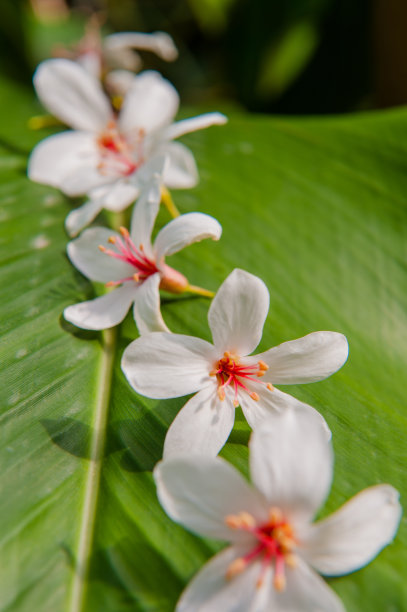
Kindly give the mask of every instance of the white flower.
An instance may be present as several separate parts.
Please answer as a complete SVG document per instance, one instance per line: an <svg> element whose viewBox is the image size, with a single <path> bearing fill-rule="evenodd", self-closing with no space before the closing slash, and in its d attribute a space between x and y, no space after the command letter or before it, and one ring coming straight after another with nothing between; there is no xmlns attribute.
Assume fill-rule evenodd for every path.
<svg viewBox="0 0 407 612"><path fill-rule="evenodd" d="M88 24L85 35L78 45L75 53L68 50L61 50L63 55L75 60L97 79L102 80L110 93L123 96L132 84L134 73L140 70L142 66L142 61L140 56L134 49L152 52L165 61L174 61L178 56L178 51L170 35L159 31L151 33L129 32L123 32L112 34L102 38L100 34L100 25L98 20L91 19Z"/></svg>
<svg viewBox="0 0 407 612"><path fill-rule="evenodd" d="M297 412L305 411L319 420L323 418L312 407L273 387L274 383L293 384L318 381L328 377L342 366L348 355L348 342L342 334L324 331L312 333L300 339L284 343L262 354L248 356L259 344L269 305L269 294L267 288L259 278L236 268L221 286L210 307L208 316L214 345L197 338L177 334L155 333L136 340L127 347L123 354L122 368L131 386L142 395L159 399L176 397L198 392L181 410L168 430L164 447L164 456L178 452L196 452L216 455L225 443L233 426L235 407L240 405L250 426L254 428L273 412L289 408Z"/></svg>
<svg viewBox="0 0 407 612"><path fill-rule="evenodd" d="M172 140L184 134L216 124L223 124L227 120L221 113L211 113L173 123L179 104L179 97L174 87L156 72L146 71L134 77L133 83L124 100L119 115L115 113L99 82L75 62L63 59L42 61L34 76L34 84L38 95L46 109L75 130L60 133L45 139L36 146L29 160L28 174L32 180L57 187L67 194L73 196L88 194L90 199L80 210L74 211L67 217L67 228L70 235L75 235L96 216L102 208L117 211L123 210L137 198L141 189L156 168L157 158L165 157L167 161L164 169L163 180L165 185L171 188L188 188L196 185L198 176L195 162L192 154L187 147Z"/></svg>
<svg viewBox="0 0 407 612"><path fill-rule="evenodd" d="M250 445L250 470L253 487L232 466L222 459L195 455L172 457L158 464L154 471L160 503L170 517L192 531L206 537L230 541L232 545L219 553L201 569L183 593L177 605L177 612L300 612L344 612L343 605L337 596L316 573L335 576L355 571L369 562L393 539L402 515L397 491L389 485L382 484L365 489L329 517L312 524L313 517L326 498L331 484L333 461L331 445L319 423L309 419L306 413L295 415L290 410L280 414L271 415L269 423L252 434Z"/></svg>
<svg viewBox="0 0 407 612"><path fill-rule="evenodd" d="M132 303L134 302L134 317L140 333L157 330L169 330L161 317L159 288L179 294L188 288L188 281L183 275L166 264L164 260L165 256L173 254L188 245L206 238L219 239L222 229L220 225L213 217L200 213L190 213L177 217L159 231L153 244L151 242L151 235L160 204L160 180L155 178L136 204L132 216L130 233L122 227L119 234L105 228L96 227L84 231L79 238L70 242L67 248L70 260L85 276L94 281L106 283L110 286L121 286L98 298L68 307L64 311L64 318L79 327L87 329L105 329L116 325L124 319ZM111 248L105 248L109 243Z"/></svg>

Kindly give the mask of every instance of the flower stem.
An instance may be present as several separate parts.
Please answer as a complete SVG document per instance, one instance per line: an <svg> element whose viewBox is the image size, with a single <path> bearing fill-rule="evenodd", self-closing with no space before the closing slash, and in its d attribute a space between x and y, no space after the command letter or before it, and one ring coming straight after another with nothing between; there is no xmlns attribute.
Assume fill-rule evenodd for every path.
<svg viewBox="0 0 407 612"><path fill-rule="evenodd" d="M129 223L129 216L127 211L126 210L122 210L122 211L114 213L111 216L111 223L112 227L115 231L119 231L120 227L128 227Z"/></svg>
<svg viewBox="0 0 407 612"><path fill-rule="evenodd" d="M60 120L55 117L51 115L39 115L31 117L28 121L28 128L32 130L37 130L48 127L55 127L64 125Z"/></svg>
<svg viewBox="0 0 407 612"><path fill-rule="evenodd" d="M162 186L161 191L161 202L167 209L170 215L174 218L175 218L181 215L177 208L168 189L164 186Z"/></svg>
<svg viewBox="0 0 407 612"><path fill-rule="evenodd" d="M212 299L213 298L215 294L214 292L197 286L191 285L188 284L185 288L185 292L187 292L205 297Z"/></svg>

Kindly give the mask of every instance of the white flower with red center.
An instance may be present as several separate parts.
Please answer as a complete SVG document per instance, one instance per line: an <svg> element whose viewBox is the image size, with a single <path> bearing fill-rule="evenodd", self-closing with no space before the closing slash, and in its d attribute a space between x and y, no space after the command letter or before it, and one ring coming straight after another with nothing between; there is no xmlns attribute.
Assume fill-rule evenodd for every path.
<svg viewBox="0 0 407 612"><path fill-rule="evenodd" d="M32 180L57 187L70 196L88 195L90 201L68 215L66 224L69 234L73 236L94 219L103 208L114 211L121 211L134 201L157 167L157 159L167 158L163 173L163 183L169 188L190 188L197 183L198 176L195 162L192 154L187 147L172 140L186 133L227 122L221 113L211 113L173 123L179 104L179 97L174 87L156 72L146 71L134 77L132 86L125 97L120 112L116 113L98 81L76 62L63 59L42 61L34 76L34 84L38 95L46 109L75 130L60 133L45 139L34 148L29 161L28 174Z"/></svg>
<svg viewBox="0 0 407 612"><path fill-rule="evenodd" d="M140 394L157 399L171 398L196 393L179 412L169 429L165 440L164 456L180 452L202 453L216 455L225 443L233 426L236 405L240 405L250 426L254 428L274 412L289 408L297 412L305 411L308 415L324 422L321 415L310 406L275 388L274 384L295 384L322 380L337 371L347 359L348 351L347 339L341 334L327 331L315 332L297 340L284 343L261 354L249 356L260 341L269 306L269 294L267 288L259 278L237 268L232 272L219 289L210 307L208 316L214 344L190 336L164 333L153 333L134 341L123 351L122 368L131 386Z"/></svg>
<svg viewBox="0 0 407 612"><path fill-rule="evenodd" d="M220 239L222 229L220 225L213 217L200 213L190 213L177 217L159 231L153 244L150 239L160 203L160 182L157 177L135 205L132 218L130 232L123 228L117 233L105 228L98 227L85 230L79 238L70 242L67 249L70 260L84 275L93 281L106 283L110 287L118 287L98 298L67 307L64 311L64 318L81 328L98 330L113 327L124 319L132 303L134 303L133 314L140 333L159 330L169 330L161 317L159 288L175 293L181 293L188 289L189 285L185 276L165 263L165 257L178 251L190 244L206 238Z"/></svg>
<svg viewBox="0 0 407 612"><path fill-rule="evenodd" d="M318 574L337 576L355 571L371 561L394 537L401 517L401 508L396 489L385 484L370 487L362 491L329 517L314 523L313 518L328 494L332 480L333 456L331 444L322 425L303 412L296 415L290 410L280 414L270 415L269 422L253 433L249 443L252 487L236 469L219 457L184 455L171 457L158 464L154 471L160 503L171 518L201 536L229 541L231 545L208 562L193 579L182 595L176 608L177 612L245 612L252 610L258 612L344 612L344 605Z"/></svg>

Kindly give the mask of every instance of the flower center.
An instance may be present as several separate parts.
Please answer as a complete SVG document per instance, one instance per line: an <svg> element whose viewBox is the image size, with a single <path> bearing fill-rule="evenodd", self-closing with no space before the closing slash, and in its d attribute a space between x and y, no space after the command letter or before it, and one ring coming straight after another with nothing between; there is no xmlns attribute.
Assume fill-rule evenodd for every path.
<svg viewBox="0 0 407 612"><path fill-rule="evenodd" d="M143 151L145 134L143 129L138 129L128 135L125 136L119 132L116 122L112 120L108 124L104 132L99 135L97 142L99 148L100 160L98 168L101 173L106 175L121 176L128 176L137 170L140 165L144 163Z"/></svg>
<svg viewBox="0 0 407 612"><path fill-rule="evenodd" d="M250 533L256 538L256 544L252 550L244 556L236 559L229 565L225 576L230 579L243 571L252 560L261 558L262 564L260 575L257 581L257 587L260 588L263 584L265 572L270 564L274 563L274 588L279 591L284 590L286 584L285 573L285 566L293 568L297 563L297 559L294 553L297 543L292 526L286 519L280 509L274 507L270 509L268 522L258 526L253 516L246 512L242 512L237 515L229 515L225 518L225 522L231 529L240 529Z"/></svg>
<svg viewBox="0 0 407 612"><path fill-rule="evenodd" d="M133 280L140 283L153 274L159 271L154 260L148 257L145 253L141 243L138 248L131 239L128 230L121 226L120 231L122 239L115 236L110 237L109 241L115 248L115 250L105 248L104 246L100 245L99 248L105 254L120 260L132 266L135 271L133 275L119 280L106 283L106 286L115 286L127 281Z"/></svg>
<svg viewBox="0 0 407 612"><path fill-rule="evenodd" d="M267 364L261 360L252 365L247 365L240 363L240 357L231 354L227 350L224 355L215 365L214 369L210 372L210 376L216 376L218 384L218 397L222 402L225 398L225 391L226 387L231 386L234 390L234 398L233 403L236 408L239 405L238 392L245 392L255 401L259 401L259 395L247 387L247 381L253 381L259 384L264 384L271 392L274 388L271 383L262 383L257 379L263 376L268 369Z"/></svg>

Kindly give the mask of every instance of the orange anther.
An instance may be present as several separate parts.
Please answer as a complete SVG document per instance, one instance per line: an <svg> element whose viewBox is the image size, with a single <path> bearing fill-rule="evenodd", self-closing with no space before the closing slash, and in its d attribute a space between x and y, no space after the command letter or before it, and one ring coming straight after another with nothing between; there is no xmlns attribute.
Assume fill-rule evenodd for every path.
<svg viewBox="0 0 407 612"><path fill-rule="evenodd" d="M250 396L253 400L257 401L259 400L259 396L256 392L252 392L251 391Z"/></svg>
<svg viewBox="0 0 407 612"><path fill-rule="evenodd" d="M271 507L269 513L269 519L270 523L275 524L281 523L283 519L283 515L281 510L277 507Z"/></svg>
<svg viewBox="0 0 407 612"><path fill-rule="evenodd" d="M110 238L109 236L108 242L112 244L115 244L117 239L115 236L111 236Z"/></svg>
<svg viewBox="0 0 407 612"><path fill-rule="evenodd" d="M269 367L264 361L260 360L258 363L259 369L265 371L269 369Z"/></svg>
<svg viewBox="0 0 407 612"><path fill-rule="evenodd" d="M134 281L138 282L140 279L140 277L138 273L133 274L133 277L132 277Z"/></svg>
<svg viewBox="0 0 407 612"><path fill-rule="evenodd" d="M121 235L126 238L127 237L129 236L129 232L128 231L125 227L121 226L119 229Z"/></svg>
<svg viewBox="0 0 407 612"><path fill-rule="evenodd" d="M100 251L105 252L108 250L102 245L99 245L98 247Z"/></svg>
<svg viewBox="0 0 407 612"><path fill-rule="evenodd" d="M284 590L286 585L285 575L278 573L280 574L275 574L273 583L276 590L280 592Z"/></svg>
<svg viewBox="0 0 407 612"><path fill-rule="evenodd" d="M267 385L266 385L268 390L273 391L274 391L274 387L271 383L267 383Z"/></svg>
<svg viewBox="0 0 407 612"><path fill-rule="evenodd" d="M245 568L247 564L245 560L242 558L237 558L236 560L231 563L227 569L226 574L226 579L230 579L241 573Z"/></svg>

